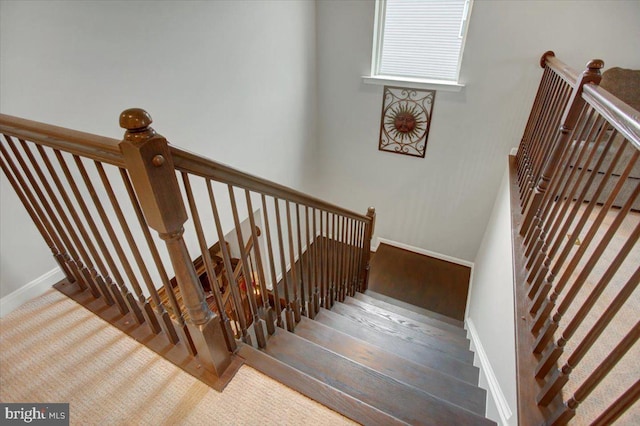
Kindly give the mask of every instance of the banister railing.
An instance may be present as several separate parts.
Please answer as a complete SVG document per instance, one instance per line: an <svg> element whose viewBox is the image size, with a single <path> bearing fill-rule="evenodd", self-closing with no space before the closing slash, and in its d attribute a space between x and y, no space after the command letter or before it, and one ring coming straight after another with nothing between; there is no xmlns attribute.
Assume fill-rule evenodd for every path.
<svg viewBox="0 0 640 426"><path fill-rule="evenodd" d="M364 291L367 287L369 252L375 213L371 208L365 216L188 152L170 144L150 127L151 117L140 109L125 110L119 119L126 136L120 141L0 114L0 132L4 135L0 148L0 166L68 279L107 305L117 307L121 315L132 315L133 320L174 345L183 345L208 370L220 377L237 347L237 339L263 348L276 326L292 331L303 315L313 318L322 307L328 308L357 291Z"/></svg>
<svg viewBox="0 0 640 426"><path fill-rule="evenodd" d="M638 420L638 409L628 412L638 399L638 351L640 295L635 292L640 281L640 161L640 113L598 86L602 61L592 60L580 76L548 52L543 57L544 73L514 165L519 197L512 195L516 281L516 338L519 420L521 424L566 424L576 415L578 424L608 424L624 414ZM588 406L581 415L580 405Z"/></svg>

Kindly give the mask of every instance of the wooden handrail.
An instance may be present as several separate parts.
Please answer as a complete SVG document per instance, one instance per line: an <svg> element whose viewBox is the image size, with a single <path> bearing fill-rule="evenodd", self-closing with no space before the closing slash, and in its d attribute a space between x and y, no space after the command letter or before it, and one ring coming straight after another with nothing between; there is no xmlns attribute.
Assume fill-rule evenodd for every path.
<svg viewBox="0 0 640 426"><path fill-rule="evenodd" d="M240 171L229 166L193 153L175 146L170 146L172 155L176 169L210 179L226 183L238 187L284 200L341 215L368 223L370 220L367 216L338 206L308 195L304 193L262 178Z"/></svg>
<svg viewBox="0 0 640 426"><path fill-rule="evenodd" d="M32 141L52 148L120 167L126 167L119 146L120 140L65 128L0 113L0 132L18 138ZM304 193L253 175L238 170L226 165L174 146L170 146L176 169L207 178L228 183L235 186L322 210L327 211L366 222L370 220L365 215L349 210L308 195Z"/></svg>
<svg viewBox="0 0 640 426"><path fill-rule="evenodd" d="M88 158L120 167L124 167L124 161L118 145L120 141L115 139L38 122L4 114L0 114L0 133L26 140Z"/></svg>
<svg viewBox="0 0 640 426"><path fill-rule="evenodd" d="M544 69L545 64L549 67L558 75L570 85L574 87L579 76L579 72L575 70L557 58L553 52L549 51L544 54L542 58L541 64Z"/></svg>
<svg viewBox="0 0 640 426"><path fill-rule="evenodd" d="M605 89L595 85L588 84L583 87L583 99L588 103L626 138L635 146L635 148L640 150L640 112L623 102Z"/></svg>

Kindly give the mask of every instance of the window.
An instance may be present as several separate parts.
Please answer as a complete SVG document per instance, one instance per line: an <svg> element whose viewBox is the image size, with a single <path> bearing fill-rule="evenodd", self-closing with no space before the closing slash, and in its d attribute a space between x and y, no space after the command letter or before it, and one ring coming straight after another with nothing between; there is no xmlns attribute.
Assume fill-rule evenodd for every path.
<svg viewBox="0 0 640 426"><path fill-rule="evenodd" d="M377 0L373 47L371 76L366 76L364 81L383 84L407 82L414 86L440 89L459 90L463 86L458 80L467 27L472 4L472 0Z"/></svg>

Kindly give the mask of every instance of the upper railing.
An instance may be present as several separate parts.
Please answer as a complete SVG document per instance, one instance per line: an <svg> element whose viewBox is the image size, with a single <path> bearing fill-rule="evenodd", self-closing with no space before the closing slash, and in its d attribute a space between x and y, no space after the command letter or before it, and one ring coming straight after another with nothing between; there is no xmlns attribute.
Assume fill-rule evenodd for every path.
<svg viewBox="0 0 640 426"><path fill-rule="evenodd" d="M575 417L576 424L609 424L622 416L632 423L637 423L638 409L633 406L640 396L640 372L638 368L640 325L637 314L640 307L640 294L635 291L640 281L640 199L640 113L597 85L601 80L602 60L592 60L582 74L576 73L547 51L541 61L544 72L515 162L520 199L513 202L514 241L516 276L516 326L519 411L520 424L565 424Z"/></svg>
<svg viewBox="0 0 640 426"><path fill-rule="evenodd" d="M374 210L359 214L171 146L150 127L151 117L140 108L122 112L119 123L126 129L124 140L120 141L0 114L1 149L0 166L68 279L108 305L116 305L122 314L131 313L139 324L146 324L154 334L165 335L171 344L183 344L209 370L219 377L228 365L239 340L262 347L278 325L292 331L303 315L313 318L321 307L327 307L367 287L370 246L375 216Z"/></svg>

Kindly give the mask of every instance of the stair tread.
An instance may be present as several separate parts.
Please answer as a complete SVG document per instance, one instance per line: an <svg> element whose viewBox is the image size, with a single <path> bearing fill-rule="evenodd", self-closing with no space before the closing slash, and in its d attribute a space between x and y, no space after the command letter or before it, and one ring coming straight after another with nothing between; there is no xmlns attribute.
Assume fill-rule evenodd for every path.
<svg viewBox="0 0 640 426"><path fill-rule="evenodd" d="M473 354L469 349L469 343L466 339L462 342L438 328L431 328L432 334L428 335L421 331L417 331L394 322L377 314L369 312L362 306L352 305L336 302L332 308L332 311L340 314L360 324L378 331L387 335L391 335L412 344L419 345L433 351L469 364L473 363Z"/></svg>
<svg viewBox="0 0 640 426"><path fill-rule="evenodd" d="M492 424L489 420L397 381L363 365L354 362L292 333L279 329L271 338L268 346L264 351L279 360L317 379L389 414L396 418L414 425L471 424Z"/></svg>
<svg viewBox="0 0 640 426"><path fill-rule="evenodd" d="M318 322L303 317L301 322L297 326L294 333L314 343L408 385L412 386L430 394L480 415L484 416L485 412L486 391L480 388L430 368L412 362L376 346L351 336Z"/></svg>
<svg viewBox="0 0 640 426"><path fill-rule="evenodd" d="M364 424L407 425L406 423L341 391L330 386L296 369L249 345L240 343L236 354L244 359L246 364L268 376L357 422Z"/></svg>
<svg viewBox="0 0 640 426"><path fill-rule="evenodd" d="M432 316L417 312L398 305L387 302L383 300L364 293L356 292L354 298L397 314L421 323L426 324L444 329L453 333L459 334L466 337L466 330L460 325L455 325L450 322L442 320Z"/></svg>
<svg viewBox="0 0 640 426"><path fill-rule="evenodd" d="M479 373L478 368L470 364L445 355L441 352L432 350L426 347L415 344L391 335L387 335L368 327L363 327L357 322L335 312L329 311L323 308L314 319L351 336L367 342L381 348L393 348L395 354L405 359L436 370L472 384L477 385Z"/></svg>
<svg viewBox="0 0 640 426"><path fill-rule="evenodd" d="M469 341L461 329L456 329L456 331L452 331L439 327L424 323L419 322L407 317L358 299L350 297L346 297L343 303L361 308L369 313L375 314L394 323L425 334L426 336L435 337L454 343L461 346L465 349L469 349Z"/></svg>
<svg viewBox="0 0 640 426"><path fill-rule="evenodd" d="M436 312L413 305L409 303L375 292L371 290L366 290L364 294L374 298L423 315L462 328L464 327L464 322Z"/></svg>

